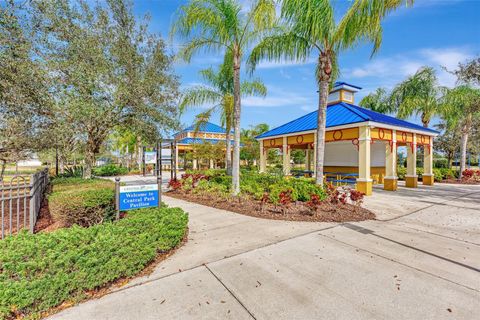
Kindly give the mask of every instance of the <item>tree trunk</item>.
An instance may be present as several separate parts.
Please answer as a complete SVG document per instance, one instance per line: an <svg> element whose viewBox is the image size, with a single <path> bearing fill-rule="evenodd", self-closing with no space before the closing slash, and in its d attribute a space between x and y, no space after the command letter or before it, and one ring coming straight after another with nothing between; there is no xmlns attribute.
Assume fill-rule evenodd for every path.
<svg viewBox="0 0 480 320"><path fill-rule="evenodd" d="M421 119L423 127L426 128L428 128L430 120L431 119L427 118L425 113L422 113Z"/></svg>
<svg viewBox="0 0 480 320"><path fill-rule="evenodd" d="M87 149L85 152L85 167L83 175L84 180L85 179L91 179L92 177L92 168L94 167L95 163L95 153L93 152L87 147Z"/></svg>
<svg viewBox="0 0 480 320"><path fill-rule="evenodd" d="M316 184L323 185L324 181L324 177L323 173L324 163L325 139L326 123L326 114L329 92L329 83L331 78L332 66L331 57L329 53L322 52L319 57L319 62L320 66L319 71L319 101L317 122L316 139Z"/></svg>
<svg viewBox="0 0 480 320"><path fill-rule="evenodd" d="M468 140L469 134L471 127L471 117L469 116L468 115L465 123L462 128L462 132L460 150L461 154L460 165L460 172L459 177L462 178L463 172L465 170L466 164L466 157Z"/></svg>
<svg viewBox="0 0 480 320"><path fill-rule="evenodd" d="M231 127L227 126L226 139L226 152L225 163L226 171L227 175L231 176L232 174L232 162L231 143L231 135L230 130L231 132Z"/></svg>
<svg viewBox="0 0 480 320"><path fill-rule="evenodd" d="M92 178L92 170L95 164L95 158L97 151L98 153L99 148L94 137L90 136L88 139L86 146L85 155L85 169L83 175L83 179L88 179Z"/></svg>
<svg viewBox="0 0 480 320"><path fill-rule="evenodd" d="M234 134L233 159L232 166L232 191L233 195L238 195L240 192L240 122L241 112L240 89L240 53L238 47L234 49L234 92L234 120L233 118Z"/></svg>
<svg viewBox="0 0 480 320"><path fill-rule="evenodd" d="M142 150L141 141L141 137L137 135L136 140L136 161L138 168L139 171L143 170L142 169Z"/></svg>

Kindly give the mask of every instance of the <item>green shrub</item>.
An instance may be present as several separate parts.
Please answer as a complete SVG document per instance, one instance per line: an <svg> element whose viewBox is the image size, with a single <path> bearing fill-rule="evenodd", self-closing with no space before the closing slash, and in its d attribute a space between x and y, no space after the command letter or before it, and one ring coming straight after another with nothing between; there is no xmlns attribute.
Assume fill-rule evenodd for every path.
<svg viewBox="0 0 480 320"><path fill-rule="evenodd" d="M156 208L131 211L126 218L119 221L100 224L88 228L74 227L47 233L31 234L23 232L0 241L0 319L13 317L17 315L34 315L67 301L83 299L85 291L101 287L119 278L134 276L156 257L158 252L168 250L179 244L186 230L188 219L187 214L178 208Z"/></svg>
<svg viewBox="0 0 480 320"><path fill-rule="evenodd" d="M434 180L434 181L439 182L440 182L444 179L441 169L437 168L433 168Z"/></svg>
<svg viewBox="0 0 480 320"><path fill-rule="evenodd" d="M114 176L123 175L128 173L128 168L124 167L121 167L114 164L108 164L103 166L97 167L93 169L93 174L97 176Z"/></svg>
<svg viewBox="0 0 480 320"><path fill-rule="evenodd" d="M57 176L58 177L66 178L75 177L81 178L83 175L83 170L84 170L83 166L72 166L70 167L66 167L64 173Z"/></svg>
<svg viewBox="0 0 480 320"><path fill-rule="evenodd" d="M416 174L419 176L423 176L424 170L422 167L417 167L416 170Z"/></svg>
<svg viewBox="0 0 480 320"><path fill-rule="evenodd" d="M54 221L59 223L63 226L70 226L76 224L86 227L102 222L106 220L111 220L114 216L114 186L113 182L107 180L99 179L61 178L57 178L52 180L52 193L48 196L50 213Z"/></svg>
<svg viewBox="0 0 480 320"><path fill-rule="evenodd" d="M298 178L300 179L284 179L280 182L277 183L270 186L268 190L269 194L269 199L273 204L278 204L280 200L280 193L290 191L291 193L290 197L292 201L300 201L305 202L310 200L312 194L318 195L321 201L326 198L326 194L322 187L316 185L313 179Z"/></svg>
<svg viewBox="0 0 480 320"><path fill-rule="evenodd" d="M407 174L407 169L404 167L398 167L397 170L397 175L399 180L405 180L406 172Z"/></svg>
<svg viewBox="0 0 480 320"><path fill-rule="evenodd" d="M89 190L68 190L60 192L54 192L48 197L49 201L50 214L55 222L60 222L62 226L71 226L75 224L85 227L91 226L113 218L114 214L114 189L108 188L97 188Z"/></svg>
<svg viewBox="0 0 480 320"><path fill-rule="evenodd" d="M447 159L434 159L433 162L433 167L436 168L446 168L448 167L448 163Z"/></svg>

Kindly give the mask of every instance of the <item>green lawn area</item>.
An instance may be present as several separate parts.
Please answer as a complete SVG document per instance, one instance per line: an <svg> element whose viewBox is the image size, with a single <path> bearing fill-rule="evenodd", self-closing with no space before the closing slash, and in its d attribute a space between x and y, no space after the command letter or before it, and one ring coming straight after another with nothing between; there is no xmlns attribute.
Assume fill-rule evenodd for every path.
<svg viewBox="0 0 480 320"><path fill-rule="evenodd" d="M108 221L85 228L75 225L48 233L31 234L24 232L0 241L0 319L21 316L38 317L41 313L66 301L78 301L86 298L86 291L98 289L120 278L131 277L143 270L145 266L156 258L158 253L168 251L180 243L187 229L188 215L179 208L162 207L130 211L126 217L118 221ZM89 196L95 184L105 187L111 182L94 181L76 184L57 181L53 192L62 197L73 190L85 190ZM100 199L106 198L105 193ZM73 203L78 207L78 201Z"/></svg>

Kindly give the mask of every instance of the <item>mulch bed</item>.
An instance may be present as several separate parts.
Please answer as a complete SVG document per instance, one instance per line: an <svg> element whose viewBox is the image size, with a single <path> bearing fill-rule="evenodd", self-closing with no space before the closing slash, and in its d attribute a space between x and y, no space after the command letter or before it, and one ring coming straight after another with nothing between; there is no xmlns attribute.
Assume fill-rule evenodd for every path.
<svg viewBox="0 0 480 320"><path fill-rule="evenodd" d="M439 183L451 184L455 184L472 185L480 185L480 181L471 180L459 179L447 179L442 181Z"/></svg>
<svg viewBox="0 0 480 320"><path fill-rule="evenodd" d="M284 210L279 206L268 203L262 206L262 202L249 198L233 198L230 201L210 195L186 193L179 191L168 191L165 195L175 198L188 201L193 202L207 206L234 212L254 217L268 219L294 221L329 222L340 222L355 221L374 220L376 215L372 212L362 207L349 204L335 204L324 201L314 212L302 202L298 202L293 203Z"/></svg>

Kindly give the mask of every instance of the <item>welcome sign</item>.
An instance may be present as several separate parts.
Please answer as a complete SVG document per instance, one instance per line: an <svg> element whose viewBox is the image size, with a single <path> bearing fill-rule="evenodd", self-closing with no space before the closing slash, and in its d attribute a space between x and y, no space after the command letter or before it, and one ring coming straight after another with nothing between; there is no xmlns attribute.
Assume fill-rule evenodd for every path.
<svg viewBox="0 0 480 320"><path fill-rule="evenodd" d="M157 184L148 184L148 185L120 186L119 205L119 210L122 211L145 208L152 207L158 207L159 203L159 192Z"/></svg>

